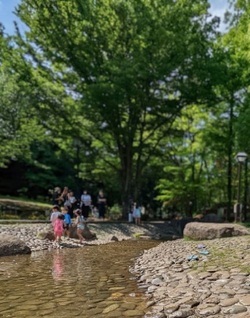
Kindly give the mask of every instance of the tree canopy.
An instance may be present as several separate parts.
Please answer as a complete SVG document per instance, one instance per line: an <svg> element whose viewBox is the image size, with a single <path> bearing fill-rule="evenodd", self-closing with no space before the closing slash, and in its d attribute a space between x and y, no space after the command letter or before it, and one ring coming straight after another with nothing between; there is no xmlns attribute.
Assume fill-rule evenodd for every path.
<svg viewBox="0 0 250 318"><path fill-rule="evenodd" d="M94 180L97 187L106 184L106 188L123 205L125 217L131 197L135 200L158 199L169 204L177 204L181 210L189 209L190 201L195 211L219 201L229 202L228 209L233 200L234 172L233 157L240 145L244 146L244 139L248 112L248 37L248 5L243 1L238 1L227 34L218 33L219 19L208 14L209 4L207 0L139 0L135 1L101 0L74 0L62 1L22 0L15 12L28 28L23 35L17 27L16 35L9 40L2 37L7 54L1 67L7 68L0 78L2 85L3 124L4 129L10 129L11 117L16 102L19 116L19 136L11 139L19 147L9 146L19 157L23 157L22 147L29 149L33 163L37 155L32 150L36 141L42 149L52 149L56 146L60 154L68 153L67 161L72 166L77 182ZM12 158L7 141L2 145L9 155L3 157ZM214 193L218 188L222 189L220 196ZM54 165L51 160L46 166ZM153 199L148 192L154 193Z"/></svg>

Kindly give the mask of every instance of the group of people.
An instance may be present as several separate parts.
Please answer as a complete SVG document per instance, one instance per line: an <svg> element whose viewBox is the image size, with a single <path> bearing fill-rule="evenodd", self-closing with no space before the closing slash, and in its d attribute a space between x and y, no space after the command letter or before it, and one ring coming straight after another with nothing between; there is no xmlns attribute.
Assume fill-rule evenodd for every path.
<svg viewBox="0 0 250 318"><path fill-rule="evenodd" d="M91 212L93 216L103 219L105 218L107 204L107 200L102 190L99 191L97 198L96 207L93 203L91 195L89 194L87 190L84 190L80 197L76 198L73 191L66 187L61 191L61 187L56 187L53 192L52 200L54 205L52 211L50 218L54 231L55 237L59 244L63 235L69 237L70 233L70 228L73 224L72 223L72 218L74 218L74 224L77 229L77 234L81 243L84 241L83 232L86 222L90 215ZM137 225L141 225L142 208L137 202L131 203L131 207L129 215L129 222L133 222Z"/></svg>
<svg viewBox="0 0 250 318"><path fill-rule="evenodd" d="M52 212L50 218L51 223L53 227L56 243L60 243L63 235L68 237L69 239L70 235L70 228L73 224L72 225L72 220L67 207L62 207L61 209L58 205L54 205L52 209ZM84 240L83 233L85 227L86 221L87 220L83 217L82 212L79 208L73 211L73 212L75 216L74 224L76 227L77 234L81 244Z"/></svg>
<svg viewBox="0 0 250 318"><path fill-rule="evenodd" d="M80 198L75 197L74 192L67 187L65 187L62 191L60 187L56 187L53 192L52 198L53 204L58 206L63 207L68 209L68 213L72 218L74 215L74 210L80 209L84 218L87 219L91 213L96 217L103 219L105 218L107 202L107 200L102 190L99 191L97 198L97 204L95 207L93 204L92 198L88 191L84 190L80 197Z"/></svg>

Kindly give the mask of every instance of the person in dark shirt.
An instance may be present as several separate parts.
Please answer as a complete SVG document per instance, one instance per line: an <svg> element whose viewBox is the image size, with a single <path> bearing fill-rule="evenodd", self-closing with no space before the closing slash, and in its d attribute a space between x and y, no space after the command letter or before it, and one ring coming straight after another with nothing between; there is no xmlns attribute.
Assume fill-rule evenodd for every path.
<svg viewBox="0 0 250 318"><path fill-rule="evenodd" d="M100 219L104 219L105 218L106 210L107 200L105 196L103 191L101 190L98 195L97 200L98 207L99 213L99 217Z"/></svg>
<svg viewBox="0 0 250 318"><path fill-rule="evenodd" d="M61 188L59 187L55 187L52 198L52 204L54 205L58 205L58 206L62 205L60 203L61 199L60 201L61 192Z"/></svg>

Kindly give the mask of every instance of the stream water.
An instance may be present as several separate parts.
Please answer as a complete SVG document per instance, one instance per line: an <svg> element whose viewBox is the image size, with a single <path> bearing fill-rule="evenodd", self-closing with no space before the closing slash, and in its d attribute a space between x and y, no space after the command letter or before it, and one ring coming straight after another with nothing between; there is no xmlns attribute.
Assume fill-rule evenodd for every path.
<svg viewBox="0 0 250 318"><path fill-rule="evenodd" d="M0 317L47 317L51 318L64 317L108 318L113 317L117 318L124 317L143 318L146 311L146 305L143 291L137 287L137 282L128 269L133 263L133 259L141 254L143 250L151 248L160 243L156 241L141 240L135 241L129 240L105 245L84 247L79 249L66 249L42 252L34 252L30 255L9 257L0 257Z"/></svg>

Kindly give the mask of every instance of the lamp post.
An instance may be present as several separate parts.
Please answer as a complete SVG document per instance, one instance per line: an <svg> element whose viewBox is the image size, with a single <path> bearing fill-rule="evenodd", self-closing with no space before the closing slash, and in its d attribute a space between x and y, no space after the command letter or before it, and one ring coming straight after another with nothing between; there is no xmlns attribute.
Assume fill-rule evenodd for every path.
<svg viewBox="0 0 250 318"><path fill-rule="evenodd" d="M234 212L235 212L235 222L237 222L239 216L239 220L241 223L242 219L242 211L240 201L241 201L240 197L241 193L241 173L242 167L245 162L247 158L247 154L244 152L241 152L237 153L236 157L238 164L238 181L237 198L237 204L236 208Z"/></svg>
<svg viewBox="0 0 250 318"><path fill-rule="evenodd" d="M248 187L248 173L249 163L248 158L246 158L245 165L244 182L244 195L243 212L243 221L246 221L247 219L247 210L248 198L248 194L249 190Z"/></svg>

